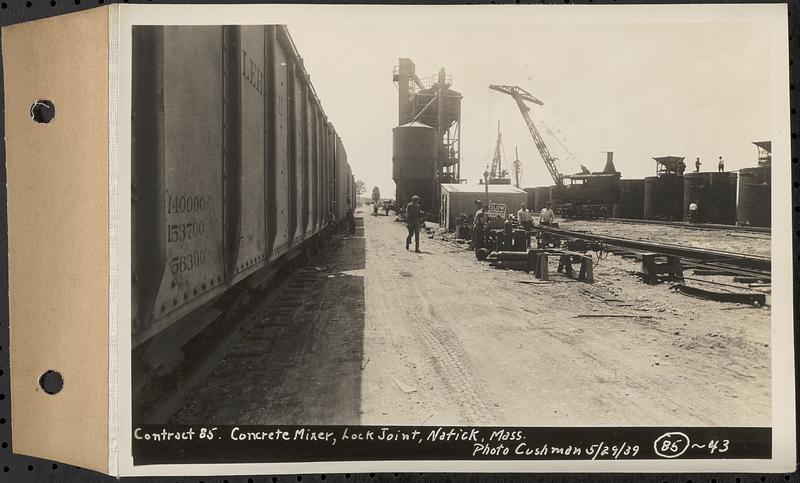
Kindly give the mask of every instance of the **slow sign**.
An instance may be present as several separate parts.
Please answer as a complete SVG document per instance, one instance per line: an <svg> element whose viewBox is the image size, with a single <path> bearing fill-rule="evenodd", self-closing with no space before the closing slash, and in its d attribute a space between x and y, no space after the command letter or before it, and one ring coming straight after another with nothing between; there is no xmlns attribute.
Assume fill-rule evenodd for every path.
<svg viewBox="0 0 800 483"><path fill-rule="evenodd" d="M506 214L506 203L493 203L489 202L489 209L488 213L491 218L500 217L505 218Z"/></svg>

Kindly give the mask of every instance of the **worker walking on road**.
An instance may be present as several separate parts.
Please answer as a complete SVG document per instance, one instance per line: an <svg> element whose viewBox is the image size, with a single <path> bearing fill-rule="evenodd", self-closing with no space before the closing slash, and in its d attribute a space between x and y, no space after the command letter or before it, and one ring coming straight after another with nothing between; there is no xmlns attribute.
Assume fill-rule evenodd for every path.
<svg viewBox="0 0 800 483"><path fill-rule="evenodd" d="M695 172L698 173L700 172L701 162L699 157L697 157L695 163Z"/></svg>
<svg viewBox="0 0 800 483"><path fill-rule="evenodd" d="M722 156L719 156L718 167L718 172L724 172L725 170L725 166L724 161Z"/></svg>
<svg viewBox="0 0 800 483"><path fill-rule="evenodd" d="M546 226L550 225L554 222L555 218L554 212L551 208L551 202L547 201L545 207L541 210L539 223Z"/></svg>
<svg viewBox="0 0 800 483"><path fill-rule="evenodd" d="M420 253L419 245L420 223L420 208L419 204L420 196L414 195L411 202L407 204L405 211L406 211L406 220L408 232L405 246L408 251L413 234L415 241L415 252Z"/></svg>
<svg viewBox="0 0 800 483"><path fill-rule="evenodd" d="M697 219L697 215L698 205L696 201L692 201L689 206L689 220L688 220L690 224L695 223L696 223Z"/></svg>

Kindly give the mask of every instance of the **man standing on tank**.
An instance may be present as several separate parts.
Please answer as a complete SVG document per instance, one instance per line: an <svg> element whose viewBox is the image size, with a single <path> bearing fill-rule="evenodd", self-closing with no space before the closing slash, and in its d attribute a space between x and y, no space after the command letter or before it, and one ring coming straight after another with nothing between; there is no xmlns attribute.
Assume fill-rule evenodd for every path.
<svg viewBox="0 0 800 483"><path fill-rule="evenodd" d="M414 195L411 202L407 204L405 209L406 213L406 220L408 232L406 240L406 250L408 250L413 234L415 241L415 252L420 253L419 245L420 223L420 205L419 207L420 196Z"/></svg>

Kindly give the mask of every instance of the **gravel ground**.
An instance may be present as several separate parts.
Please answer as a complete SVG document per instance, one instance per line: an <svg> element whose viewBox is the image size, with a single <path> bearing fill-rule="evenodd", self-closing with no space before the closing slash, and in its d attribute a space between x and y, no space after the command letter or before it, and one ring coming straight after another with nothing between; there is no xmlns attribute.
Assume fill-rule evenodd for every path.
<svg viewBox="0 0 800 483"><path fill-rule="evenodd" d="M646 286L633 273L641 268L636 262L611 255L594 267L595 284L587 284L556 275L553 261L550 283L536 280L530 273L493 269L453 240L422 234L422 254L404 250L405 226L389 218L363 215L363 236L337 236L329 250L279 293L280 304L264 302L242 329L242 338L171 419L178 423L470 425L689 425L770 426L770 310L702 300L677 293L666 285ZM705 240L703 233L686 229L686 233L667 235L696 246L730 238L730 247L757 246L769 253L769 242L720 236ZM583 224L565 224L565 228L614 227L606 223ZM647 227L647 231L664 232L665 227Z"/></svg>
<svg viewBox="0 0 800 483"><path fill-rule="evenodd" d="M744 231L715 229L701 229L667 225L623 223L608 221L559 220L561 228L569 230L584 231L604 235L636 239L653 242L661 242L692 247L711 249L769 257L771 252L771 237L769 233L748 232Z"/></svg>

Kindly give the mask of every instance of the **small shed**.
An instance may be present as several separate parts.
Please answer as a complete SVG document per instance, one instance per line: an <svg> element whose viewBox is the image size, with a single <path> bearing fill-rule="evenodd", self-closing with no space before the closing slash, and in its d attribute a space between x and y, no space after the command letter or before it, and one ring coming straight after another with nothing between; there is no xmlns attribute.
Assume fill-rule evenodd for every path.
<svg viewBox="0 0 800 483"><path fill-rule="evenodd" d="M481 184L441 184L441 215L440 224L445 228L452 231L456 229L457 219L464 213L472 219L477 209L474 201L479 200L490 205L490 215L504 215L509 213L516 214L521 203L527 202L528 196L526 192L512 185L488 184L488 204L486 199L486 186Z"/></svg>

